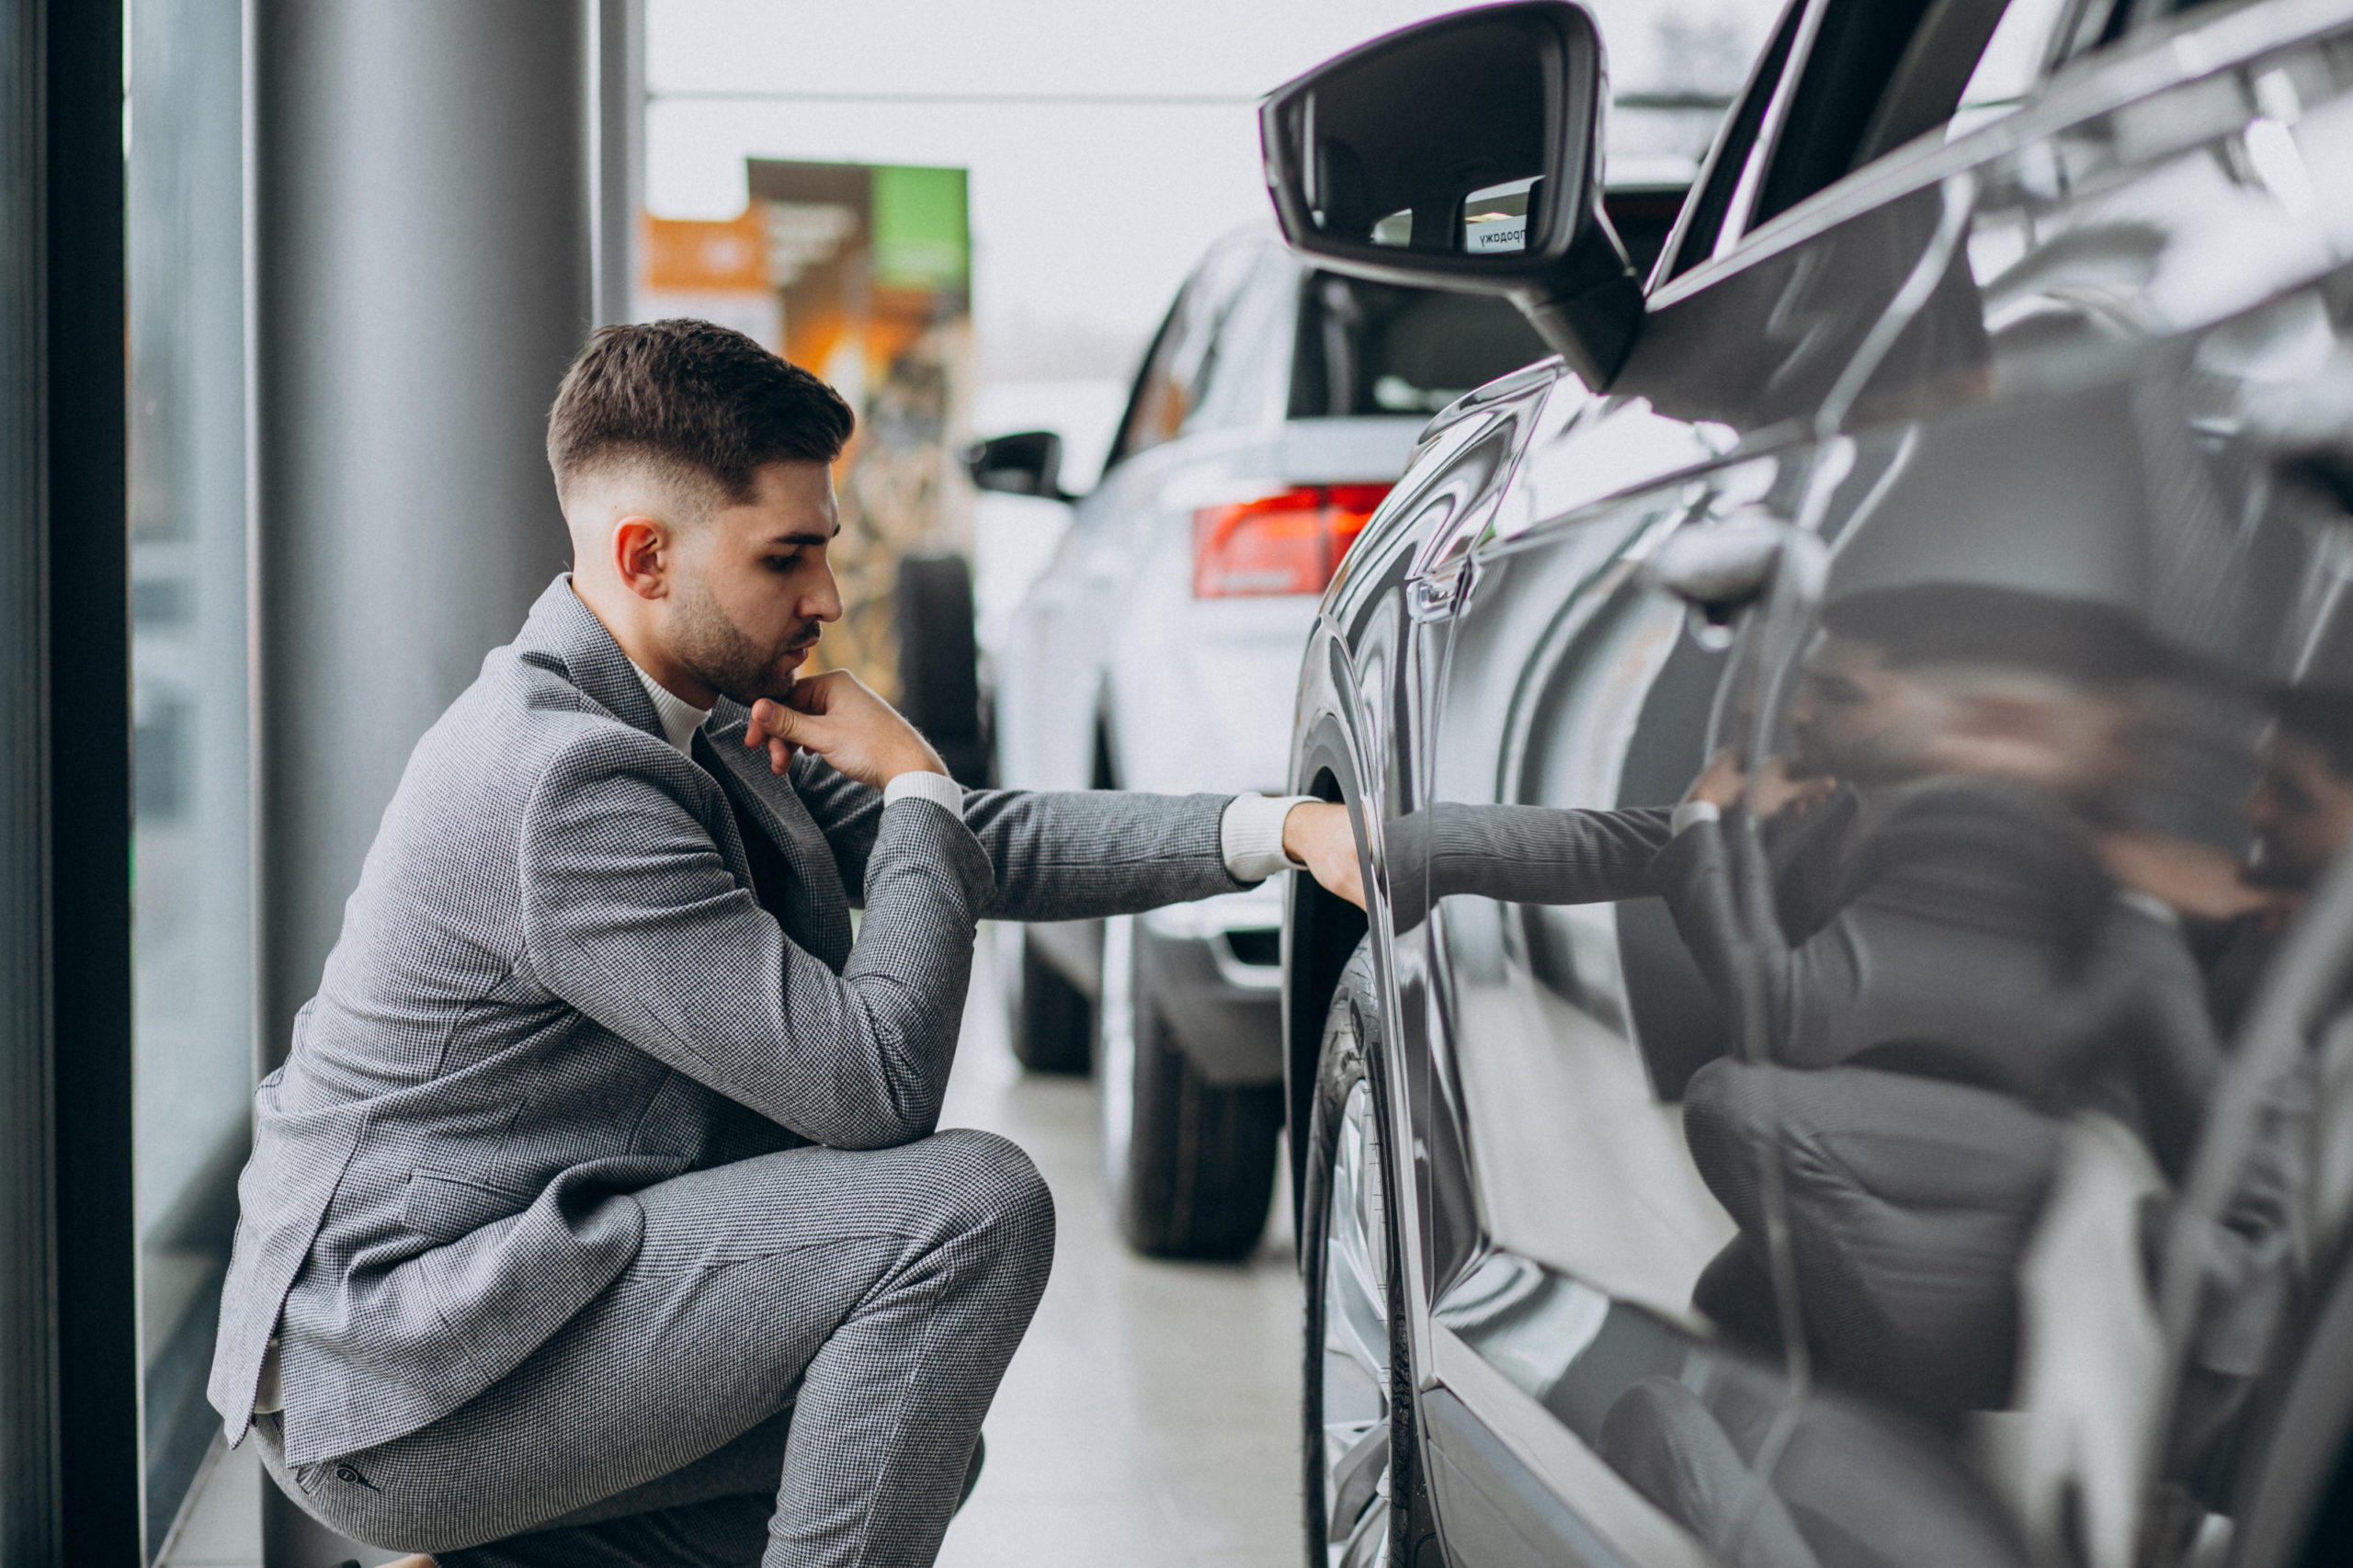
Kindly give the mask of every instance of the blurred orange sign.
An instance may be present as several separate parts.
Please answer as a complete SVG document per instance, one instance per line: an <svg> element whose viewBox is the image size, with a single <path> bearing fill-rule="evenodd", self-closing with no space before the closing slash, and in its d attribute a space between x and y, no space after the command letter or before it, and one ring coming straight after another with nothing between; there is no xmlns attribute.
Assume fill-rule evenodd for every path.
<svg viewBox="0 0 2353 1568"><path fill-rule="evenodd" d="M648 216L645 220L644 282L655 290L767 290L771 286L767 266L767 239L762 217L756 205L738 217L722 222L670 220Z"/></svg>

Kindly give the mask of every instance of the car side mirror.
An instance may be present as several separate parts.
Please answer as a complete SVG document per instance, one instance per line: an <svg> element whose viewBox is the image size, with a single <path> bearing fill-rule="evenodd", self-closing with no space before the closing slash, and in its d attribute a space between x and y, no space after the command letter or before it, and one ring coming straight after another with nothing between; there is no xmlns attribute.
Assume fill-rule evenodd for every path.
<svg viewBox="0 0 2353 1568"><path fill-rule="evenodd" d="M962 451L965 469L976 489L1063 501L1075 499L1061 488L1060 480L1063 443L1058 434L1047 431L1031 431L1006 435L973 442Z"/></svg>
<svg viewBox="0 0 2353 1568"><path fill-rule="evenodd" d="M1608 92L1603 47L1591 16L1569 0L1518 0L1434 18L1380 38L1279 87L1260 104L1262 150L1268 186L1287 243L1331 271L1388 283L1508 296L1590 387L1606 386L1629 352L1643 310L1640 284L1602 208L1601 117Z"/></svg>

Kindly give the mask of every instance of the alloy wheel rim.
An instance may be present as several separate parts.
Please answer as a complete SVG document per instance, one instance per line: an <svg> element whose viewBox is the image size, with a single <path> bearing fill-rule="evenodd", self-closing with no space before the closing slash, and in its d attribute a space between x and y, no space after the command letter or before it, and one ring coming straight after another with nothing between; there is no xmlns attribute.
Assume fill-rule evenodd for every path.
<svg viewBox="0 0 2353 1568"><path fill-rule="evenodd" d="M1390 1343L1386 1200L1378 1134L1369 1085L1361 1079L1349 1089L1337 1129L1325 1221L1323 1282L1322 1428L1326 1555L1331 1568L1371 1568L1387 1563L1390 1535Z"/></svg>

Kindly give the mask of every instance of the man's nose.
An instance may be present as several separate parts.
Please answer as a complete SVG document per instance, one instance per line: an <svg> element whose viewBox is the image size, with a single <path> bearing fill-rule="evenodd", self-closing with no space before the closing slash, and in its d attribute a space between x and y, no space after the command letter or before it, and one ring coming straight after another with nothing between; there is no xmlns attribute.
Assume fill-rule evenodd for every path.
<svg viewBox="0 0 2353 1568"><path fill-rule="evenodd" d="M824 622L838 621L843 614L843 606L836 580L828 563L822 568L822 581L815 590L803 600L802 612L806 617Z"/></svg>

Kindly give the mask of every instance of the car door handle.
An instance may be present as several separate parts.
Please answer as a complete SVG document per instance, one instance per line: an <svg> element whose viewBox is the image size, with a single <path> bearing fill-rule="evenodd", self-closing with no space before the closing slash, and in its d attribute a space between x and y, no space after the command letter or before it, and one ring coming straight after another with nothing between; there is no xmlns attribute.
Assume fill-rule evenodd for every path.
<svg viewBox="0 0 2353 1568"><path fill-rule="evenodd" d="M1459 556L1434 574L1413 579L1406 585L1406 602L1409 618L1415 622L1423 623L1448 619L1456 613L1467 592L1472 571L1467 560Z"/></svg>

